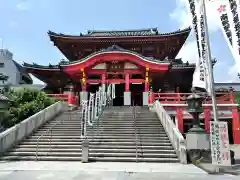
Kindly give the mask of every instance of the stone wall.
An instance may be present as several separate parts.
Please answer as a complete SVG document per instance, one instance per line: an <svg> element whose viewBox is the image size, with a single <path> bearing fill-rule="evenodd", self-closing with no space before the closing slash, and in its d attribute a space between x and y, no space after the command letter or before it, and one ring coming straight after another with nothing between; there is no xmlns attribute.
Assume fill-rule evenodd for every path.
<svg viewBox="0 0 240 180"><path fill-rule="evenodd" d="M3 153L10 148L17 144L22 140L27 137L37 129L49 120L50 120L63 111L64 105L62 102L58 102L46 108L21 122L1 133L0 134L0 153Z"/></svg>

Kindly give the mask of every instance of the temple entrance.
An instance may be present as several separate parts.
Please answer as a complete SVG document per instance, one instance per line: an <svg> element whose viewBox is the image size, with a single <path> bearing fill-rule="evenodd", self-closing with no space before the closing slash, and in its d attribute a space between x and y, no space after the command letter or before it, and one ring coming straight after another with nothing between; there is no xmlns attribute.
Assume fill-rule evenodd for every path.
<svg viewBox="0 0 240 180"><path fill-rule="evenodd" d="M144 88L144 84L132 84L130 85L131 97L131 103L132 105L141 106L143 105L143 96Z"/></svg>
<svg viewBox="0 0 240 180"><path fill-rule="evenodd" d="M124 96L125 84L115 84L115 99L113 101L113 106L123 106L124 104Z"/></svg>
<svg viewBox="0 0 240 180"><path fill-rule="evenodd" d="M99 88L100 84L88 84L87 88L87 92L92 93L96 93L96 92Z"/></svg>

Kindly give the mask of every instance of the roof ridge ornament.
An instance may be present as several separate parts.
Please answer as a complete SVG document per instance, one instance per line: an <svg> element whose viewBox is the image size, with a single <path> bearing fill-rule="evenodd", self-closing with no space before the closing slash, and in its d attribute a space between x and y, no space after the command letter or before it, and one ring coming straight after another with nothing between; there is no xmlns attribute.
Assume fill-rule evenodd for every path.
<svg viewBox="0 0 240 180"><path fill-rule="evenodd" d="M109 47L105 50L108 51L127 51L125 49L117 45L113 45Z"/></svg>

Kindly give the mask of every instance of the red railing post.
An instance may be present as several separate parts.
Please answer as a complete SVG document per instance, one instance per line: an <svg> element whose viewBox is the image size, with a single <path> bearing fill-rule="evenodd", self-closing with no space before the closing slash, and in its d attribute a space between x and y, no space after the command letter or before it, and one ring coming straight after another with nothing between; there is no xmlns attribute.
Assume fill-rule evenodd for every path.
<svg viewBox="0 0 240 180"><path fill-rule="evenodd" d="M205 106L204 109L204 119L205 131L208 133L210 133L210 128L211 114L211 108L209 106Z"/></svg>
<svg viewBox="0 0 240 180"><path fill-rule="evenodd" d="M184 133L184 123L183 116L183 112L181 108L182 107L177 107L176 112L177 119L178 123L178 128L181 133Z"/></svg>
<svg viewBox="0 0 240 180"><path fill-rule="evenodd" d="M176 110L176 114L178 122L178 128L179 130L183 135L184 131L184 125L183 112L180 106L177 106ZM175 103L180 104L181 104L181 96L179 91L179 87L178 86L176 90L177 94L177 102Z"/></svg>
<svg viewBox="0 0 240 180"><path fill-rule="evenodd" d="M233 136L234 144L240 144L240 124L239 119L240 121L239 117L238 106L235 106L233 105L232 110L232 126ZM232 104L236 104L235 99L235 94L233 90L230 91L230 96L231 104Z"/></svg>

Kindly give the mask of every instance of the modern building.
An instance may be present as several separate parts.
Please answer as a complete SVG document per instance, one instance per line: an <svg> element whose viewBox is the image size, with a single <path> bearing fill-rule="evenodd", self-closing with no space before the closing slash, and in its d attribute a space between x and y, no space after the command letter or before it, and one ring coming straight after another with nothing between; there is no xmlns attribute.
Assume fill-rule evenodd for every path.
<svg viewBox="0 0 240 180"><path fill-rule="evenodd" d="M221 82L223 83L218 82L218 84L216 81L215 86L215 88L221 90L222 88L222 90L226 89L224 90L231 89L232 89L237 92L240 92L240 82Z"/></svg>
<svg viewBox="0 0 240 180"><path fill-rule="evenodd" d="M0 73L8 77L7 81L4 82L0 81L0 85L7 84L17 85L22 84L32 84L32 79L26 71L26 69L18 63L17 62L13 60L13 53L6 49L0 49Z"/></svg>

